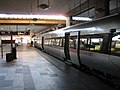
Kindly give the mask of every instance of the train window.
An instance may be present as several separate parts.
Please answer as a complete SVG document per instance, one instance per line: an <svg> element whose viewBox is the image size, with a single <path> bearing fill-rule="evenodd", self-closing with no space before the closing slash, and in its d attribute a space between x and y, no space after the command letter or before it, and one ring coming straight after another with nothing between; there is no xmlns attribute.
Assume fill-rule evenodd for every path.
<svg viewBox="0 0 120 90"><path fill-rule="evenodd" d="M76 40L78 40L74 37L75 38L71 37L69 43L69 47L75 49L76 49Z"/></svg>
<svg viewBox="0 0 120 90"><path fill-rule="evenodd" d="M51 39L46 39L45 41L45 45L55 46L59 46L60 44L60 39L54 38L49 38Z"/></svg>
<svg viewBox="0 0 120 90"><path fill-rule="evenodd" d="M45 45L54 46L59 46L63 47L63 39L61 38L50 38L48 39L49 38L45 39L44 43Z"/></svg>
<svg viewBox="0 0 120 90"><path fill-rule="evenodd" d="M49 44L49 39L45 39L45 40L44 44L47 45Z"/></svg>
<svg viewBox="0 0 120 90"><path fill-rule="evenodd" d="M51 39L51 45L54 45L55 40L53 39Z"/></svg>
<svg viewBox="0 0 120 90"><path fill-rule="evenodd" d="M60 42L60 46L63 47L64 47L65 42L65 38L62 38Z"/></svg>
<svg viewBox="0 0 120 90"><path fill-rule="evenodd" d="M56 44L54 45L59 46L60 42L60 39L56 39L55 42Z"/></svg>
<svg viewBox="0 0 120 90"><path fill-rule="evenodd" d="M95 37L90 36L89 37L83 38L80 39L80 48L81 50L85 50L97 52L100 52L101 46L102 46L103 38L101 37L96 36L98 37L93 36Z"/></svg>
<svg viewBox="0 0 120 90"><path fill-rule="evenodd" d="M69 44L70 42L69 47L71 48L75 48L74 45L74 40L72 39L70 39L70 40Z"/></svg>
<svg viewBox="0 0 120 90"><path fill-rule="evenodd" d="M80 49L82 50L86 50L87 40L87 38L81 38L80 41Z"/></svg>
<svg viewBox="0 0 120 90"><path fill-rule="evenodd" d="M90 47L90 50L96 51L100 51L101 46L103 39L101 38L91 38L91 43L92 47Z"/></svg>
<svg viewBox="0 0 120 90"><path fill-rule="evenodd" d="M51 45L51 39L48 39L48 45Z"/></svg>
<svg viewBox="0 0 120 90"><path fill-rule="evenodd" d="M120 33L119 35L115 35L112 39L111 48L111 54L113 55L120 56Z"/></svg>
<svg viewBox="0 0 120 90"><path fill-rule="evenodd" d="M60 39L59 46L63 47L62 46L62 41L64 40Z"/></svg>

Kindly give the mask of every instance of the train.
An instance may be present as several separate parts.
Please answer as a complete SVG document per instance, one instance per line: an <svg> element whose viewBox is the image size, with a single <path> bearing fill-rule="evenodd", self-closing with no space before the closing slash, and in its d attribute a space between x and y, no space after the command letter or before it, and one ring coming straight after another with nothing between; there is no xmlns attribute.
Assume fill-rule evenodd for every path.
<svg viewBox="0 0 120 90"><path fill-rule="evenodd" d="M110 80L118 83L118 86L120 86L120 15L118 12L117 14L111 15L95 20L81 24L78 24L70 26L53 31L43 34L39 34L35 36L35 41L34 46L46 52L55 57L60 59L62 61L67 62L81 69L81 70L85 70L95 75L106 78Z"/></svg>

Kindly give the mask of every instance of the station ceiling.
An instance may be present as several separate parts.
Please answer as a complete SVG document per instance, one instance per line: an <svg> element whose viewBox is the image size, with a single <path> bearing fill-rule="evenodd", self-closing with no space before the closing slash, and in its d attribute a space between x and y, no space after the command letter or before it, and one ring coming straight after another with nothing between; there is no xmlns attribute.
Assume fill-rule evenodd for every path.
<svg viewBox="0 0 120 90"><path fill-rule="evenodd" d="M29 15L64 15L65 17L66 13L67 13L72 10L76 7L83 3L87 1L88 0L0 0L0 14L6 14L10 15L12 14ZM12 31L10 30L15 31L15 30L22 31L26 30L30 27L33 32L38 32L44 30L53 26L57 25L59 22L55 24L51 24L47 22L45 23L41 23L36 25L36 24L29 23L24 25L23 23L23 25L18 22L14 20L15 22L15 24L12 20L12 26L11 24L6 21L3 22L0 18L0 30L5 30ZM37 6L41 6L39 5L44 4L49 5L49 8L46 10L43 9ZM7 22L7 24L5 23Z"/></svg>
<svg viewBox="0 0 120 90"><path fill-rule="evenodd" d="M0 0L0 13L7 14L33 14L48 15L63 15L74 8L76 6L79 4L80 0L4 0ZM39 5L42 4L49 4L50 7L48 10L44 10L40 8L37 8L39 3ZM85 2L87 0L81 0L81 3ZM49 1L49 3L47 2Z"/></svg>
<svg viewBox="0 0 120 90"><path fill-rule="evenodd" d="M64 15L75 7L80 4L80 2L82 3L86 1L87 0L0 0L0 14L9 14L7 15L14 14L30 15L32 14L33 15ZM16 26L17 28L18 26L17 30L21 30L20 31L25 30L29 27L34 31L32 32L40 31L51 27L52 26L51 24L47 24L33 25L19 25L19 22L17 25L16 23L13 25L7 24L7 26L5 22L4 24L2 20L1 22L3 23L0 23L0 30L14 30L12 31L16 30ZM46 10L45 10L37 6L42 4L44 4L48 5L48 3L50 8ZM55 25L54 23L53 25Z"/></svg>

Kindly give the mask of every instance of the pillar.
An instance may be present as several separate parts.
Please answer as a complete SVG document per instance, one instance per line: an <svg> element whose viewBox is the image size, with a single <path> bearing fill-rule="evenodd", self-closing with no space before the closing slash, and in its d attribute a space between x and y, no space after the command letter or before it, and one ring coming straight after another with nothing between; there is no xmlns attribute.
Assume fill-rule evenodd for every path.
<svg viewBox="0 0 120 90"><path fill-rule="evenodd" d="M67 17L66 24L66 26L71 26L72 24L72 17Z"/></svg>

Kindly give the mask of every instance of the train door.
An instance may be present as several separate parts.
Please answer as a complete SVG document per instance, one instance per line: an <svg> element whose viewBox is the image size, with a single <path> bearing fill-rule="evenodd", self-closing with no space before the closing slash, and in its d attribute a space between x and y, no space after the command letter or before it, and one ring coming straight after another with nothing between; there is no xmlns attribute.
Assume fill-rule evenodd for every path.
<svg viewBox="0 0 120 90"><path fill-rule="evenodd" d="M110 57L109 62L111 63L111 67L110 70L113 75L120 77L120 32L116 33L117 32L113 33L112 34L112 35L110 47L110 54L109 52L110 56L109 54Z"/></svg>
<svg viewBox="0 0 120 90"><path fill-rule="evenodd" d="M77 36L78 32L72 32L70 33L69 46L69 51L72 64L79 66L79 61L77 55Z"/></svg>
<svg viewBox="0 0 120 90"><path fill-rule="evenodd" d="M70 33L65 33L65 38L64 49L65 57L65 61L70 61L71 59L70 58L69 49L69 45Z"/></svg>

